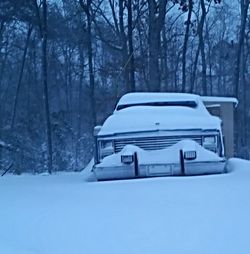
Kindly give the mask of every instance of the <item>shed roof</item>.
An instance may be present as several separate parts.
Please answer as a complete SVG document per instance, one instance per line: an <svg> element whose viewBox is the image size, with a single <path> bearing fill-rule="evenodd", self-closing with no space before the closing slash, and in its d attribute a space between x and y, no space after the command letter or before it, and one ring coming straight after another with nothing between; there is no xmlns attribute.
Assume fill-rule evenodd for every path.
<svg viewBox="0 0 250 254"><path fill-rule="evenodd" d="M238 104L238 100L236 98L232 97L226 97L210 96L202 96L201 98L204 103L228 103L232 103L236 105Z"/></svg>

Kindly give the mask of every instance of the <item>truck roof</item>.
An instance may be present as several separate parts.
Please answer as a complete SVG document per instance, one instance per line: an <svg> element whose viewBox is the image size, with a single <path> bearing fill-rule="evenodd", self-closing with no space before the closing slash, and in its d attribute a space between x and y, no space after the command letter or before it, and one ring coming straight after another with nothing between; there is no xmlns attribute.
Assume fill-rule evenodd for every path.
<svg viewBox="0 0 250 254"><path fill-rule="evenodd" d="M197 105L201 98L199 95L190 94L186 93L169 93L149 92L137 92L133 93L129 93L125 95L121 98L117 104L116 109L117 110L126 106L127 105L139 105L141 104L161 102L161 103L166 102L195 102Z"/></svg>
<svg viewBox="0 0 250 254"><path fill-rule="evenodd" d="M109 135L121 133L168 130L189 130L200 129L202 130L213 129L220 130L221 121L218 117L211 116L205 107L199 95L176 93L131 93L123 96L118 103L116 109L112 115L106 119L98 135Z"/></svg>

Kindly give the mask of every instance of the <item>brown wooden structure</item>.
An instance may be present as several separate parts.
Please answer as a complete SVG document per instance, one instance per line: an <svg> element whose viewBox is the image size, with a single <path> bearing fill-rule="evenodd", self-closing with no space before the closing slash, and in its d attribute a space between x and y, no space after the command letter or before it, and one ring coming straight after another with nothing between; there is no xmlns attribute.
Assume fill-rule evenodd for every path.
<svg viewBox="0 0 250 254"><path fill-rule="evenodd" d="M235 156L234 155L234 110L238 103L238 99L231 97L219 97L207 96L203 96L202 99L209 112L213 115L220 117L222 121L222 130L224 138L225 152L225 156L228 158Z"/></svg>

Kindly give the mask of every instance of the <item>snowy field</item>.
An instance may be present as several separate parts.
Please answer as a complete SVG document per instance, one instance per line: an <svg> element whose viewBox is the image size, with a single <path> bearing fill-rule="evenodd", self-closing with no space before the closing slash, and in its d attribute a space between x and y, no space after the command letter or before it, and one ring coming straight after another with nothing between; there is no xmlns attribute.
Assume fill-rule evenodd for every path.
<svg viewBox="0 0 250 254"><path fill-rule="evenodd" d="M193 177L170 177L120 181L98 182L86 182L87 173L71 173L48 176L34 176L26 175L18 176L6 175L0 179L0 254L93 254L129 254L137 253L144 254L190 254L223 254L250 253L250 162L234 159L230 161L231 172L227 174Z"/></svg>

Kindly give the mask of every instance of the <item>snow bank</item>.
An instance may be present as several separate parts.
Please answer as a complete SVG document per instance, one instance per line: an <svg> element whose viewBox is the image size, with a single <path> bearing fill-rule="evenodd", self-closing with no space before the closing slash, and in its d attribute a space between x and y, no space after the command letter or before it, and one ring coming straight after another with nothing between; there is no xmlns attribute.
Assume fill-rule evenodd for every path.
<svg viewBox="0 0 250 254"><path fill-rule="evenodd" d="M94 164L94 158L92 158L86 167L83 169L81 174L86 174L90 173Z"/></svg>
<svg viewBox="0 0 250 254"><path fill-rule="evenodd" d="M191 140L183 140L170 147L163 149L154 151L147 151L133 145L127 145L123 148L121 152L105 157L100 164L101 167L118 166L122 165L121 160L121 155L133 154L137 152L139 164L162 164L175 163L179 163L180 159L180 150L187 151L196 151L197 157L195 161L203 162L204 161L215 161L213 162L221 161L221 158L216 154L212 152L205 149L196 142Z"/></svg>
<svg viewBox="0 0 250 254"><path fill-rule="evenodd" d="M148 254L156 253L161 254L171 253L176 254L237 254L248 254L250 249L250 239L249 234L250 222L249 218L250 210L250 163L243 160L233 159L229 161L232 168L231 173L225 174L194 177L171 177L123 181L95 182L91 183L83 182L81 173L62 174L45 177L39 176L6 176L0 179L0 253L7 254L78 254L82 253L95 254L128 254L135 254L139 253Z"/></svg>
<svg viewBox="0 0 250 254"><path fill-rule="evenodd" d="M240 170L250 171L250 163L249 161L237 158L232 158L227 161L227 168L228 172L231 172L236 171L236 174L239 170L239 164L240 166Z"/></svg>
<svg viewBox="0 0 250 254"><path fill-rule="evenodd" d="M94 158L92 158L88 164L81 172L82 173L80 173L84 180L88 182L96 181L96 179L93 172L92 173L92 169L94 165Z"/></svg>

